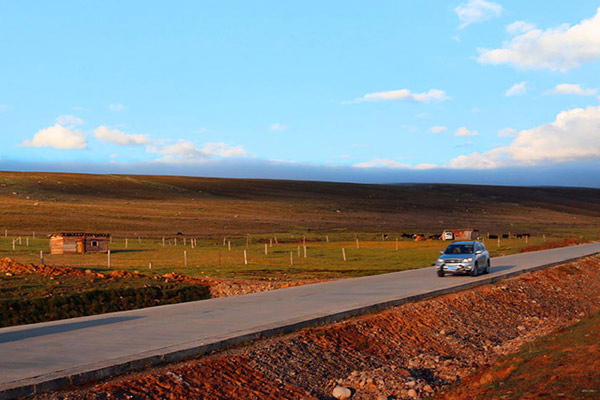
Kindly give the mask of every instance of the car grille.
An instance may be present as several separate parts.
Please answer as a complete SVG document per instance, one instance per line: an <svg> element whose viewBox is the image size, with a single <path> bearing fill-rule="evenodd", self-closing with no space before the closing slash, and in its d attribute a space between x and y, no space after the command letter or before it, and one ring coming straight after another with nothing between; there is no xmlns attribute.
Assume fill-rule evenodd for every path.
<svg viewBox="0 0 600 400"><path fill-rule="evenodd" d="M456 264L461 263L463 259L446 259L443 261L447 264Z"/></svg>

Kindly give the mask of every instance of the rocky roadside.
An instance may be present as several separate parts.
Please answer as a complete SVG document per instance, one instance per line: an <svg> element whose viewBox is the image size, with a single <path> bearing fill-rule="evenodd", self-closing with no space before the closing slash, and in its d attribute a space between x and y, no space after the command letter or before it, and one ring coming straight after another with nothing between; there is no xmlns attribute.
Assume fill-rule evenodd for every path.
<svg viewBox="0 0 600 400"><path fill-rule="evenodd" d="M273 399L320 399L347 398L348 392L335 387L348 388L352 399L420 399L428 397L490 364L500 356L514 351L523 344L600 310L600 280L596 279L600 271L600 256L595 256L462 292L404 305L375 314L355 318L331 325L305 329L296 333L268 339L198 359L132 374L83 388L38 396L38 399Z"/></svg>

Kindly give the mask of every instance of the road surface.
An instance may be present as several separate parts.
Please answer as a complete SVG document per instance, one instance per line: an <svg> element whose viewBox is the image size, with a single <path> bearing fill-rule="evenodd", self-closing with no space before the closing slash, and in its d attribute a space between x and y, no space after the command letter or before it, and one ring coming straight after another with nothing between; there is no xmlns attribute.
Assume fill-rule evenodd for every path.
<svg viewBox="0 0 600 400"><path fill-rule="evenodd" d="M583 245L493 258L491 274L477 277L461 276L437 277L433 267L295 287L267 292L163 306L0 329L0 399L13 398L54 389L61 386L100 379L128 371L195 356L238 343L283 332L289 332L306 326L333 321L422 298L464 289L556 263L600 252L600 242Z"/></svg>

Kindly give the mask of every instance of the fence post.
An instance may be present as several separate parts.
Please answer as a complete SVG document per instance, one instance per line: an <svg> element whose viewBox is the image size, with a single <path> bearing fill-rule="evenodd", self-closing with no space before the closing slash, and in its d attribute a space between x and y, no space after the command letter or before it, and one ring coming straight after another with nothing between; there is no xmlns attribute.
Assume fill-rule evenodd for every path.
<svg viewBox="0 0 600 400"><path fill-rule="evenodd" d="M293 251L290 251L290 265L293 266Z"/></svg>
<svg viewBox="0 0 600 400"><path fill-rule="evenodd" d="M126 238L125 241L125 248L128 248L128 238Z"/></svg>
<svg viewBox="0 0 600 400"><path fill-rule="evenodd" d="M268 255L268 246L265 242L264 249L265 255Z"/></svg>
<svg viewBox="0 0 600 400"><path fill-rule="evenodd" d="M44 257L43 250L40 250L40 264L44 265Z"/></svg>
<svg viewBox="0 0 600 400"><path fill-rule="evenodd" d="M187 250L184 250L184 265L187 269L188 264L187 251Z"/></svg>
<svg viewBox="0 0 600 400"><path fill-rule="evenodd" d="M149 262L149 269L152 269L153 263L151 262Z"/></svg>
<svg viewBox="0 0 600 400"><path fill-rule="evenodd" d="M107 265L110 270L111 267L111 250L108 250L107 253Z"/></svg>
<svg viewBox="0 0 600 400"><path fill-rule="evenodd" d="M326 237L326 242L329 243L329 238L327 234Z"/></svg>
<svg viewBox="0 0 600 400"><path fill-rule="evenodd" d="M165 247L165 238L163 235L162 240L162 246Z"/></svg>
<svg viewBox="0 0 600 400"><path fill-rule="evenodd" d="M356 248L359 249L360 247L359 243L359 239L357 237L356 240Z"/></svg>
<svg viewBox="0 0 600 400"><path fill-rule="evenodd" d="M247 255L247 250L244 250L244 264L246 265L248 264Z"/></svg>
<svg viewBox="0 0 600 400"><path fill-rule="evenodd" d="M303 246L304 256L304 258L307 258L307 246Z"/></svg>
<svg viewBox="0 0 600 400"><path fill-rule="evenodd" d="M342 250L343 260L346 261L346 255L345 248L342 248Z"/></svg>
<svg viewBox="0 0 600 400"><path fill-rule="evenodd" d="M231 241L226 242L228 243L228 251L231 251Z"/></svg>
<svg viewBox="0 0 600 400"><path fill-rule="evenodd" d="M395 250L398 251L399 246L398 239L399 238L396 238L395 243Z"/></svg>

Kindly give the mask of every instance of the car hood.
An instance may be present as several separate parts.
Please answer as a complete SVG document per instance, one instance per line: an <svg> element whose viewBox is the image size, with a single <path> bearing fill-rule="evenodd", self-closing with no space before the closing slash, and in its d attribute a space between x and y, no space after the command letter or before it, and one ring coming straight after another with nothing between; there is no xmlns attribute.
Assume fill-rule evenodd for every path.
<svg viewBox="0 0 600 400"><path fill-rule="evenodd" d="M476 255L472 253L467 253L469 254L444 254L440 255L439 259L462 259L466 258L473 257Z"/></svg>

